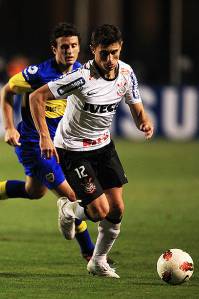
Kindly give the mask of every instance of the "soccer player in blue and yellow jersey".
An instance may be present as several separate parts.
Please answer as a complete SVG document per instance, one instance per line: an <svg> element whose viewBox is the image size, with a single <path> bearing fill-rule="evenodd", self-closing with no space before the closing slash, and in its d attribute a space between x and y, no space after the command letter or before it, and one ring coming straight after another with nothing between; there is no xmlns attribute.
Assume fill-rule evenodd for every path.
<svg viewBox="0 0 199 299"><path fill-rule="evenodd" d="M55 28L52 33L50 44L54 57L39 64L35 65L31 65L12 77L2 89L1 96L3 114L5 130L5 141L9 144L15 147L15 151L18 157L19 162L23 165L26 177L26 181L10 180L0 182L0 199L15 198L39 199L45 194L48 189L52 190L58 196L67 196L72 202L76 199L73 191L67 182L60 166L56 161L55 156L48 160L47 157L42 157L39 145L39 136L35 127L30 113L29 104L29 93L47 83L51 80L55 80L64 74L74 70L82 65L77 60L80 49L80 36L76 29L72 24L64 23L60 23ZM48 101L46 105L46 111L45 115L51 138L53 140L57 126L63 115L66 107L66 100L56 100ZM92 255L94 247L88 232L86 222L78 220L76 224L76 238L80 246L83 257L89 260ZM13 118L14 111L13 106L13 98L15 94L22 94L22 108L21 110L22 120L15 129Z"/></svg>

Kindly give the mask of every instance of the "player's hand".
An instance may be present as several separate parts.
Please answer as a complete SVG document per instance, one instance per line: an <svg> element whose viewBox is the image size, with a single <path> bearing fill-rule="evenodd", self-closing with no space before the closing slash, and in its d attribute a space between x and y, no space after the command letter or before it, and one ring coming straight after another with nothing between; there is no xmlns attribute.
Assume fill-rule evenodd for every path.
<svg viewBox="0 0 199 299"><path fill-rule="evenodd" d="M146 121L144 122L140 125L140 129L143 133L144 131L145 137L146 139L150 139L152 137L154 129L153 130L153 126L151 122L150 121Z"/></svg>
<svg viewBox="0 0 199 299"><path fill-rule="evenodd" d="M56 159L59 164L59 158L58 154L50 137L42 137L41 139L40 137L40 142L41 156L46 159L51 159L54 155Z"/></svg>
<svg viewBox="0 0 199 299"><path fill-rule="evenodd" d="M5 136L4 138L5 142L12 146L19 146L22 144L19 141L20 135L18 131L14 128L10 128L12 129L6 129Z"/></svg>

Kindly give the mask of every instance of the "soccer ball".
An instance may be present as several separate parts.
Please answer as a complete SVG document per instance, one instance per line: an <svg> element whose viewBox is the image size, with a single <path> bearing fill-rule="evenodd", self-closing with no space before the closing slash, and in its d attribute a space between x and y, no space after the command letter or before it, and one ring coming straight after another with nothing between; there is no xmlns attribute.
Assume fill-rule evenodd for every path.
<svg viewBox="0 0 199 299"><path fill-rule="evenodd" d="M194 267L193 261L189 254L184 251L180 249L170 249L166 251L165 251L159 258L157 262L157 270L158 274L162 280L169 284L175 285L183 283L188 280L189 280L193 273Z"/></svg>

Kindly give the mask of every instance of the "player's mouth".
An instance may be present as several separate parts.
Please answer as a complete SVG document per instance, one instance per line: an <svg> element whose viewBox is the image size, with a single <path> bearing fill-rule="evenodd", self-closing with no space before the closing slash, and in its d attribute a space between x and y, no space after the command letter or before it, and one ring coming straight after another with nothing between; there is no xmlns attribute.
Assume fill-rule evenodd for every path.
<svg viewBox="0 0 199 299"><path fill-rule="evenodd" d="M64 58L66 59L64 60L69 61L74 60L74 57L72 56L68 56Z"/></svg>
<svg viewBox="0 0 199 299"><path fill-rule="evenodd" d="M114 64L108 64L104 67L108 70L111 70L115 68L117 66Z"/></svg>

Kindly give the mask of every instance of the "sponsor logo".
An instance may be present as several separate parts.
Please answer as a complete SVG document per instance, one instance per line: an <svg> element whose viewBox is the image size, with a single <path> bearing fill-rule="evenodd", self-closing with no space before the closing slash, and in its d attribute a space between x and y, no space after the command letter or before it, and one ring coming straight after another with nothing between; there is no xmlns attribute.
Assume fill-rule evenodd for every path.
<svg viewBox="0 0 199 299"><path fill-rule="evenodd" d="M109 138L109 134L107 133L104 134L100 136L96 139L83 139L83 147L85 147L94 146L100 144L104 142Z"/></svg>
<svg viewBox="0 0 199 299"><path fill-rule="evenodd" d="M101 113L115 112L119 104L120 103L109 104L103 105L91 104L86 102L83 108L84 111L88 111L92 113L98 113L103 114Z"/></svg>
<svg viewBox="0 0 199 299"><path fill-rule="evenodd" d="M132 71L131 75L132 87L133 96L135 99L139 99L140 97L140 96L138 88L138 82L136 77L134 73Z"/></svg>
<svg viewBox="0 0 199 299"><path fill-rule="evenodd" d="M83 77L81 77L65 85L63 85L60 87L59 87L57 91L60 96L61 96L70 92L81 87L85 84L85 81Z"/></svg>
<svg viewBox="0 0 199 299"><path fill-rule="evenodd" d="M89 96L96 94L98 92L90 91L86 94Z"/></svg>
<svg viewBox="0 0 199 299"><path fill-rule="evenodd" d="M52 173L47 173L49 174L45 174L47 175L45 176L47 181L51 183L53 183L55 179L54 174Z"/></svg>

